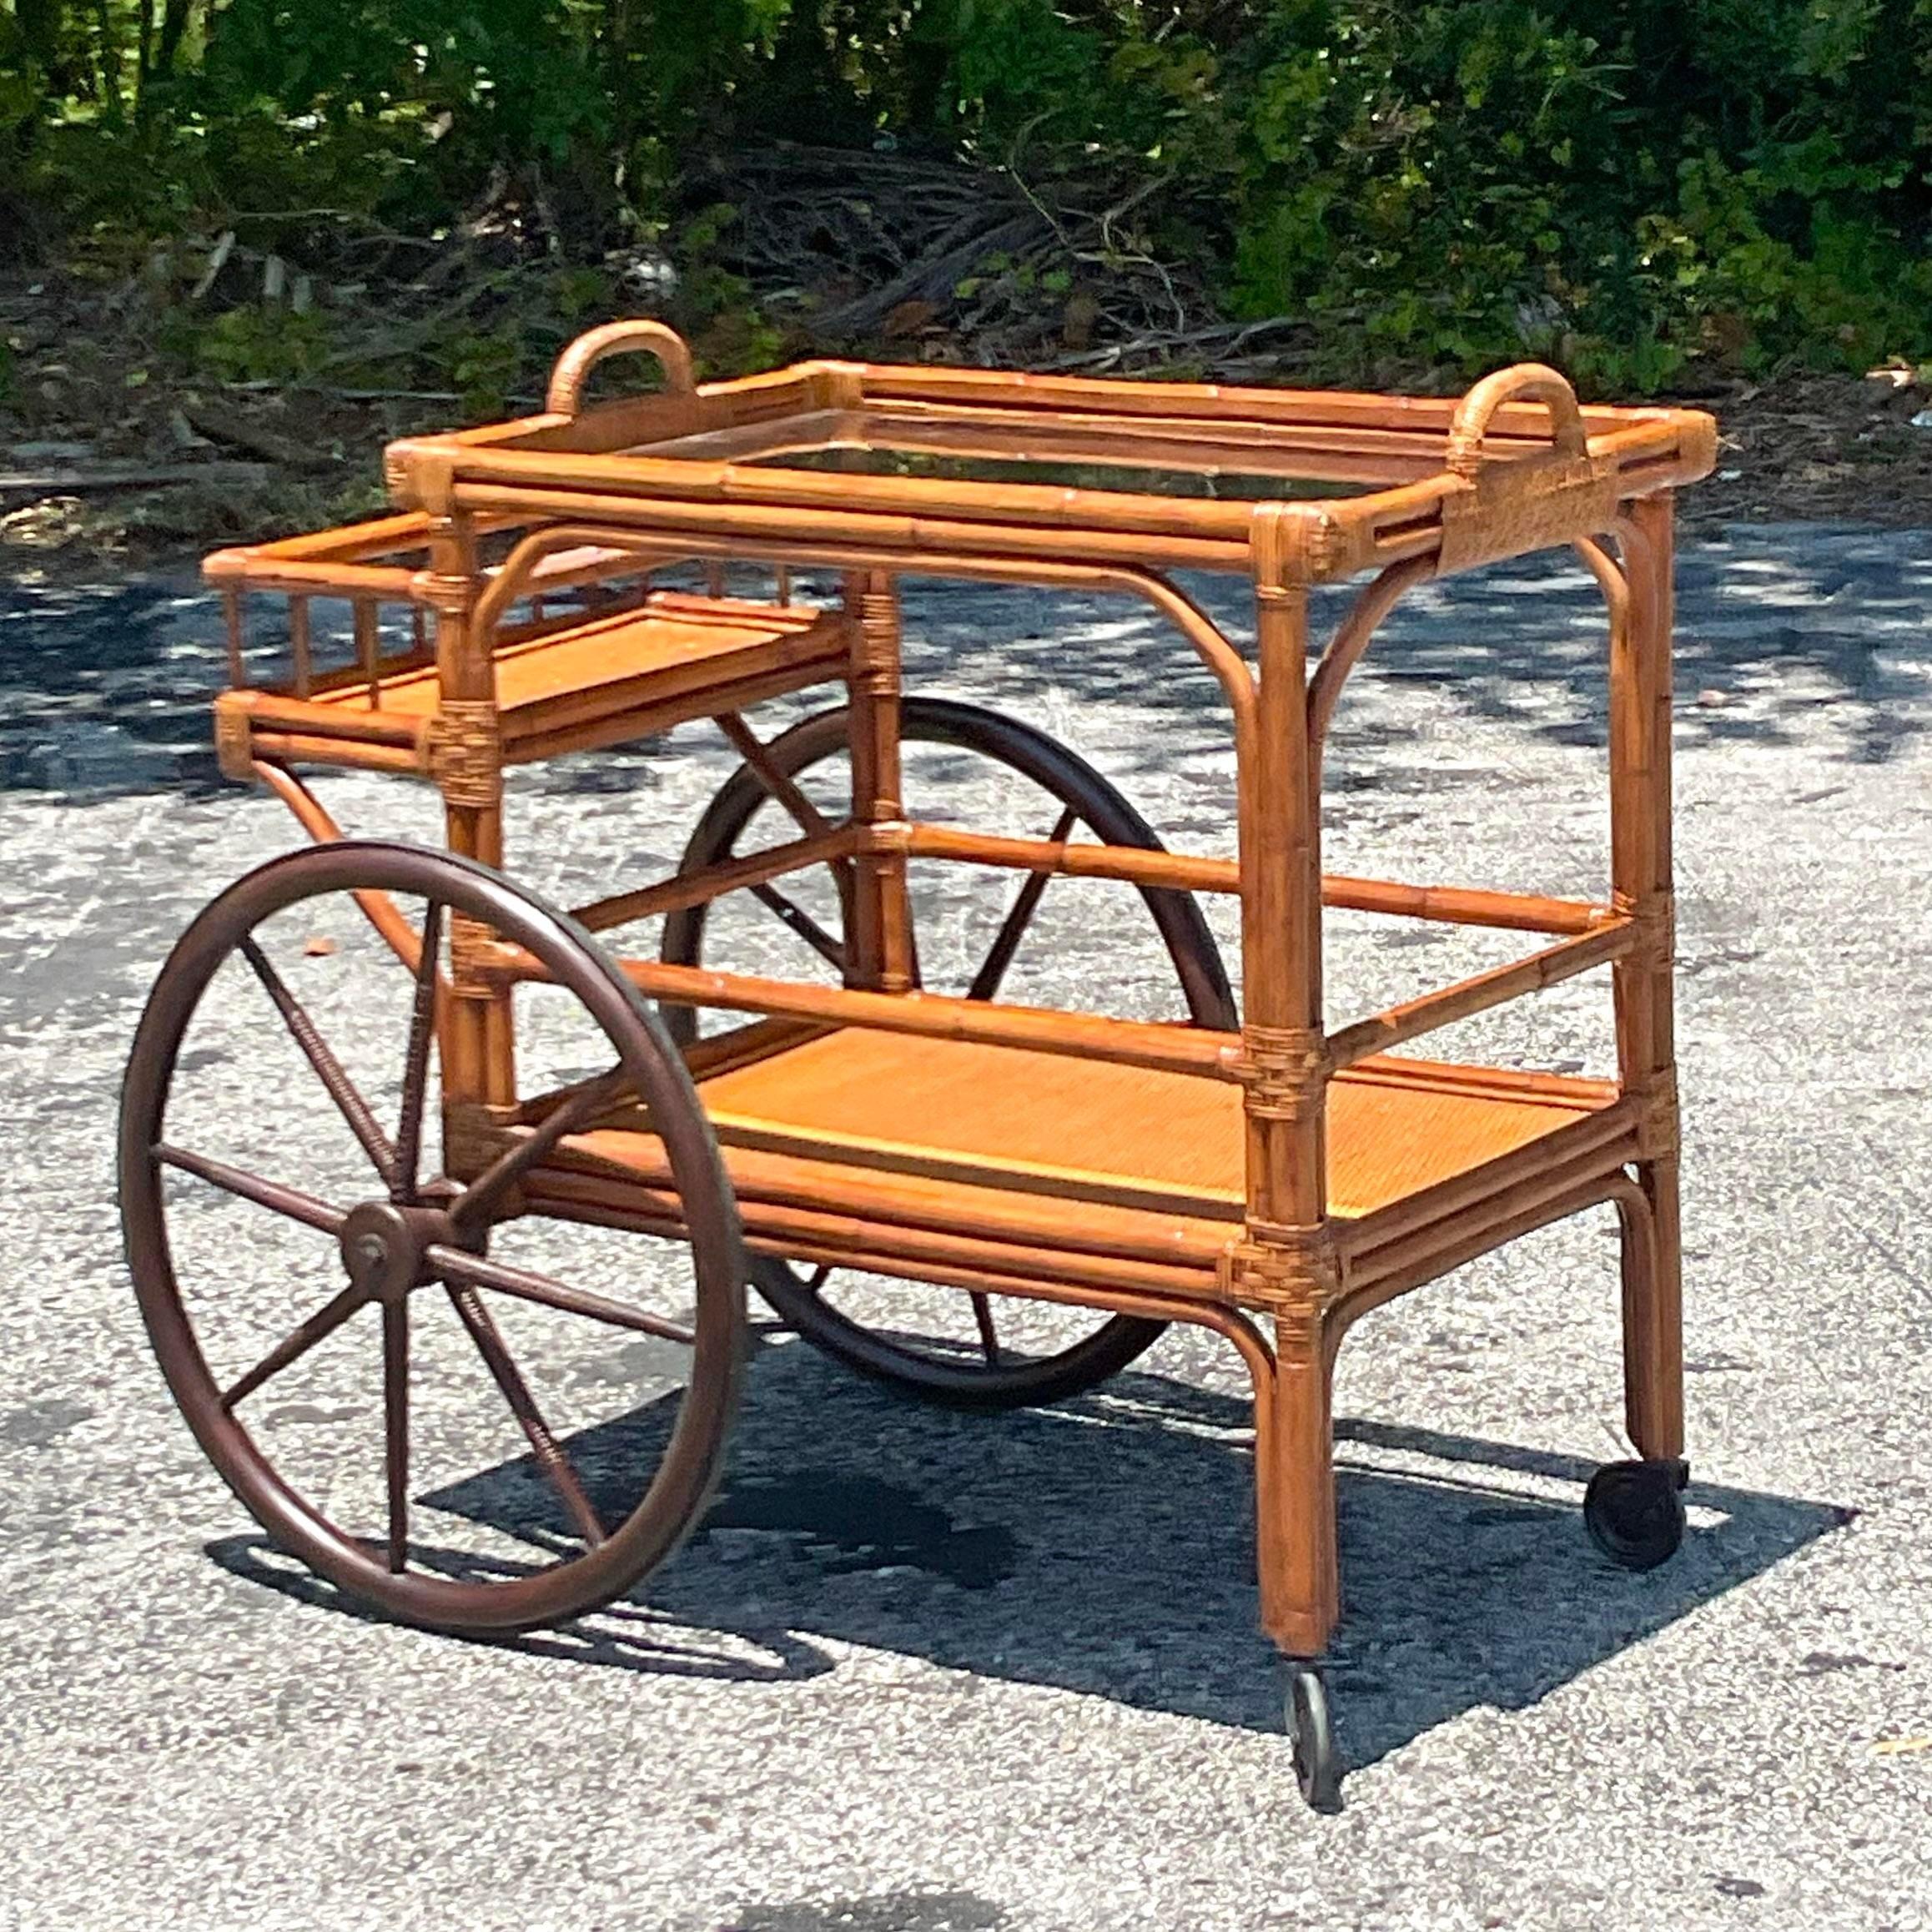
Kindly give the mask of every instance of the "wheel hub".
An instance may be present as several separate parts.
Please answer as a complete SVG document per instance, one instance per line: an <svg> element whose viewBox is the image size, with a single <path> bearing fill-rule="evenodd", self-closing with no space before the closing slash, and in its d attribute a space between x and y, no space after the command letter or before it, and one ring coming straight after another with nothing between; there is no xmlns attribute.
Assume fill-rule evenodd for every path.
<svg viewBox="0 0 1932 1932"><path fill-rule="evenodd" d="M455 1237L445 1215L440 1210L399 1206L385 1200L358 1205L345 1218L339 1238L343 1262L350 1278L374 1300L398 1301L435 1279L426 1259L428 1249L435 1243L455 1244Z"/></svg>

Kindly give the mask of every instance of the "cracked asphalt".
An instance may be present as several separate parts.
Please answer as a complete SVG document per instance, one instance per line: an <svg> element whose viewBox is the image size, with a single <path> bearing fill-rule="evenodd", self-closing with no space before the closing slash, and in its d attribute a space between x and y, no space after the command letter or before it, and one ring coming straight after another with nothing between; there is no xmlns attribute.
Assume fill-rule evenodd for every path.
<svg viewBox="0 0 1932 1932"><path fill-rule="evenodd" d="M271 1552L195 1449L152 1364L122 1264L112 1171L113 1113L129 1035L167 947L213 890L299 837L274 801L215 782L204 730L218 624L192 576L0 587L0 1927L519 1932L1069 1932L1075 1928L1857 1929L1932 1926L1932 1309L1924 1241L1932 1068L1932 532L1745 526L1687 542L1681 557L1678 802L1692 1533L1672 1564L1633 1577L1594 1555L1575 1506L1589 1470L1621 1449L1613 1238L1607 1213L1538 1234L1367 1320L1344 1351L1338 1397L1345 1601L1332 1683L1351 1773L1341 1817L1312 1817L1293 1794L1271 1658L1255 1633L1242 1372L1221 1343L1172 1331L1114 1385L1058 1410L981 1421L905 1405L779 1337L756 1351L728 1477L703 1531L631 1598L570 1630L484 1646L371 1620ZM1337 719L1325 818L1331 870L1565 892L1600 888L1605 859L1602 620L1580 576L1521 564L1412 599L1365 662ZM909 682L1024 716L1085 752L1177 846L1230 850L1230 756L1213 687L1179 643L1121 603L924 584L908 589ZM521 776L512 789L513 870L568 900L662 869L734 760L698 727L661 744ZM1170 995L1132 921L1053 885L1064 923L1025 963L1023 996L1152 1011ZM1331 1014L1340 1021L1494 956L1494 939L1338 916L1331 923ZM1608 1054L1607 995L1593 976L1445 1035L1442 1053L1594 1069ZM450 1470L424 1505L515 1532L519 1458L438 1418ZM219 1057L208 1091L232 1119L273 1120L327 1169L314 1099ZM323 796L354 829L432 837L427 796L373 778L337 777ZM664 1386L649 1355L539 1362L548 1387L626 1404ZM356 1398L323 1386L284 1416L332 1469L368 1450ZM933 959L997 921L1010 880L924 895ZM201 1228L213 1275L262 1294L268 1250L214 1213ZM317 984L361 960L345 934Z"/></svg>

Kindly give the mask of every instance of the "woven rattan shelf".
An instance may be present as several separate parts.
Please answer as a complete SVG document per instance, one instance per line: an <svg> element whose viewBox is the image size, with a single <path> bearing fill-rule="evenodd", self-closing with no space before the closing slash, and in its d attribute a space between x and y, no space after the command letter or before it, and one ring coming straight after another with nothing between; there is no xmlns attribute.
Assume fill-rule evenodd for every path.
<svg viewBox="0 0 1932 1932"><path fill-rule="evenodd" d="M1240 1085L1189 1074L1079 1061L1022 1049L839 1029L699 1081L706 1110L723 1146L797 1155L865 1168L1238 1222L1245 1210L1244 1122ZM1473 1170L1615 1104L1615 1088L1602 1083L1532 1079L1492 1069L1392 1058L1368 1061L1337 1076L1331 1089L1326 1155L1331 1213L1351 1220Z"/></svg>
<svg viewBox="0 0 1932 1932"><path fill-rule="evenodd" d="M1122 1264L1117 1286L1148 1286L1147 1263L1199 1274L1162 1282L1177 1291L1212 1294L1244 1205L1244 1116L1239 1085L1196 1075L1081 1061L1014 1048L840 1029L777 1045L751 1063L700 1076L699 1089L752 1240L777 1252L801 1252L801 1231L917 1278L955 1279L963 1259L933 1240L907 1242L906 1230L957 1238L979 1262L1015 1274L1039 1273L1042 1250L1081 1255L1083 1278L1104 1279L1106 1261ZM1358 1259L1363 1288L1386 1272L1385 1249L1423 1211L1439 1220L1516 1190L1525 1170L1610 1173L1630 1155L1629 1116L1610 1084L1391 1057L1366 1062L1336 1077L1330 1094L1327 1183L1346 1276ZM524 1183L531 1199L566 1216L577 1207L620 1221L638 1183L664 1185L666 1160L647 1124L620 1105L560 1146ZM676 1219L674 1203L650 1201L634 1225L658 1229ZM800 1218L814 1209L839 1216L837 1235ZM517 1130L504 1129L497 1150L513 1144ZM1068 1200L1097 1210L1069 1215Z"/></svg>

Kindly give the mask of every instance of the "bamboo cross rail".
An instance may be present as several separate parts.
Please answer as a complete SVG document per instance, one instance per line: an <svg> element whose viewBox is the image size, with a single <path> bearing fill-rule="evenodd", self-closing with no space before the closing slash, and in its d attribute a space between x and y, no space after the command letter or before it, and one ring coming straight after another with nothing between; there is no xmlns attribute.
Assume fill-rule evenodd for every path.
<svg viewBox="0 0 1932 1932"><path fill-rule="evenodd" d="M727 892L754 886L820 863L833 864L851 858L859 848L858 828L847 825L789 842L732 862L691 873L578 907L571 915L590 932L603 931L658 914L704 903Z"/></svg>
<svg viewBox="0 0 1932 1932"><path fill-rule="evenodd" d="M1011 838L914 823L873 828L877 836L896 843L911 855L1003 868L1109 879L1144 886L1236 894L1242 889L1236 861L1132 848ZM1325 906L1450 923L1562 933L1589 933L1618 917L1610 905L1539 896L1402 883L1324 873L1320 884Z"/></svg>
<svg viewBox="0 0 1932 1932"><path fill-rule="evenodd" d="M1618 916L1594 929L1516 961L1405 1003L1328 1035L1328 1053L1337 1069L1421 1035L1592 969L1628 957L1636 943L1631 920Z"/></svg>
<svg viewBox="0 0 1932 1932"><path fill-rule="evenodd" d="M830 987L620 957L616 963L638 990L672 1004L823 1021L917 1036L1017 1047L1130 1066L1195 1073L1229 1080L1236 1079L1240 1036L1169 1024L959 999L915 990L891 994ZM481 975L506 984L546 979L541 963L516 948L495 944L480 949L475 963Z"/></svg>

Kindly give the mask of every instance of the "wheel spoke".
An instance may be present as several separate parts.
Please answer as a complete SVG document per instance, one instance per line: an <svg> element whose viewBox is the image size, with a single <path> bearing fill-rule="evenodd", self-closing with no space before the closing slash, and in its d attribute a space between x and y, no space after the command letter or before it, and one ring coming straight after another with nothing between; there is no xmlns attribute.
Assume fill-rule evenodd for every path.
<svg viewBox="0 0 1932 1932"><path fill-rule="evenodd" d="M345 1216L342 1211L312 1195L208 1157L164 1143L156 1143L150 1150L153 1158L161 1164L194 1175L225 1191L331 1235L339 1235Z"/></svg>
<svg viewBox="0 0 1932 1932"><path fill-rule="evenodd" d="M739 714L727 712L715 720L728 740L738 752L769 797L782 806L807 836L822 835L833 828L831 823L791 777L771 758L769 747L758 739ZM849 868L851 861L843 859L837 863Z"/></svg>
<svg viewBox="0 0 1932 1932"><path fill-rule="evenodd" d="M434 1034L443 906L439 901L426 902L404 1075L400 1117L394 1156L395 1173L391 1186L392 1198L400 1202L413 1200L415 1195L430 1049Z"/></svg>
<svg viewBox="0 0 1932 1932"><path fill-rule="evenodd" d="M440 1279L462 1285L491 1289L505 1294L691 1346L696 1343L696 1332L663 1318L586 1291L576 1289L533 1271L506 1265L438 1243L427 1248L426 1259Z"/></svg>
<svg viewBox="0 0 1932 1932"><path fill-rule="evenodd" d="M790 776L771 757L770 748L759 739L739 714L727 712L715 720L769 797L782 807L807 836L819 836L836 828ZM845 969L845 948L788 901L764 886L749 888L842 974ZM851 928L851 904L856 871L849 857L833 860L831 865L848 931Z"/></svg>
<svg viewBox="0 0 1932 1932"><path fill-rule="evenodd" d="M388 1499L387 1563L391 1572L400 1573L406 1567L409 1538L409 1363L408 1297L400 1296L383 1302L383 1331L385 1455Z"/></svg>
<svg viewBox="0 0 1932 1932"><path fill-rule="evenodd" d="M518 1179L565 1138L616 1102L628 1089L628 1077L620 1066L590 1082L556 1107L536 1128L498 1157L457 1199L448 1211L450 1222L460 1230L470 1230L487 1225L492 1212Z"/></svg>
<svg viewBox="0 0 1932 1932"><path fill-rule="evenodd" d="M445 1284L450 1299L496 1383L529 1441L535 1458L590 1547L606 1541L605 1527L515 1362L495 1321L475 1289Z"/></svg>
<svg viewBox="0 0 1932 1932"><path fill-rule="evenodd" d="M970 1296L979 1331L982 1351L989 1367L997 1367L1000 1362L1001 1352L994 1323L990 1298L986 1293L974 1291Z"/></svg>
<svg viewBox="0 0 1932 1932"><path fill-rule="evenodd" d="M221 1394L219 1401L223 1411L231 1411L245 1397L306 1353L338 1328L368 1300L367 1294L362 1285L352 1281L297 1327L259 1362Z"/></svg>
<svg viewBox="0 0 1932 1932"><path fill-rule="evenodd" d="M369 1107L304 1009L300 1006L252 936L243 938L240 948L280 1014L288 1029L392 1194L397 1185L397 1155Z"/></svg>
<svg viewBox="0 0 1932 1932"><path fill-rule="evenodd" d="M990 1000L995 996L1051 875L1044 872L1034 872L1027 876L964 997L972 1000ZM1078 821L1078 813L1070 806L1064 811L1048 838L1048 843L1060 844L1069 837Z"/></svg>
<svg viewBox="0 0 1932 1932"><path fill-rule="evenodd" d="M841 974L846 969L846 948L797 904L768 883L759 883L748 888L755 898L772 910L785 926L802 938Z"/></svg>

